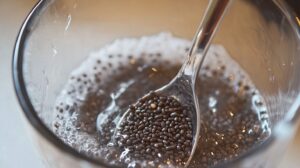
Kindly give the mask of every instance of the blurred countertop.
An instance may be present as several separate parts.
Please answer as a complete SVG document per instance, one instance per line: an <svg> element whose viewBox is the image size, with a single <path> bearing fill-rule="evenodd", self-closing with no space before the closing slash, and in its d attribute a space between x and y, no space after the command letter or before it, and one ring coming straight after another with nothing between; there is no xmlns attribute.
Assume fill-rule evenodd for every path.
<svg viewBox="0 0 300 168"><path fill-rule="evenodd" d="M0 110L1 114L0 121L0 167L3 168L41 168L45 167L43 162L34 145L23 126L24 118L14 93L11 75L11 60L14 43L19 29L25 17L37 1L38 0L0 0ZM289 146L288 151L287 151L278 167L281 168L297 168L300 164L299 155L300 157L300 128L294 140Z"/></svg>

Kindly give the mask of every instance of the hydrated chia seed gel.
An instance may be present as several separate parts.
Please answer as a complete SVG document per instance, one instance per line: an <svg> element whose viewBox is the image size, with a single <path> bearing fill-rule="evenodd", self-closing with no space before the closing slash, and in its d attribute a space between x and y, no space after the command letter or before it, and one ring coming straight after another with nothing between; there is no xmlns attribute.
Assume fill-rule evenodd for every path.
<svg viewBox="0 0 300 168"><path fill-rule="evenodd" d="M142 143L144 137L137 134L132 139L132 144L121 143L117 145L112 138L117 124L122 116L129 106L150 91L158 88L169 82L177 73L188 50L190 42L184 39L174 37L169 33L161 33L157 35L143 37L139 39L120 39L92 54L78 68L74 70L57 100L55 111L55 120L53 124L53 130L64 142L82 153L94 158L105 159L109 163L126 167L165 167L180 166L187 154L182 146L178 148L171 145L172 141L168 139L170 136L158 138L163 143L150 141L148 145L140 146L135 144ZM267 139L270 134L268 115L263 100L248 76L239 65L230 58L222 46L212 44L199 75L197 90L201 112L201 125L199 141L194 157L189 167L209 167L235 158L251 148ZM181 130L171 126L166 123L155 126L155 120L148 120L153 123L150 127L156 127L154 132L159 134L163 132L172 134L176 139L179 130L178 138L189 146L190 140L188 134L180 134ZM134 126L142 128L142 123L138 123L143 118L131 120ZM170 146L172 150L179 154L165 155L161 152L167 152ZM186 133L189 133L190 126L187 121ZM167 161L161 158L160 156L167 157ZM120 133L124 133L125 128ZM157 130L158 126L161 131ZM147 151L148 147L151 152ZM175 117L170 119L175 120Z"/></svg>

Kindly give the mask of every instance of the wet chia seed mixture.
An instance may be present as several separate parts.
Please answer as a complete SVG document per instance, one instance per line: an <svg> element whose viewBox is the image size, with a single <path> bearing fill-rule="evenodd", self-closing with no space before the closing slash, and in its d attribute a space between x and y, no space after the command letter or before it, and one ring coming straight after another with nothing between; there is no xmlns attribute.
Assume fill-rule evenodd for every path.
<svg viewBox="0 0 300 168"><path fill-rule="evenodd" d="M158 88L169 82L178 71L190 45L189 41L174 37L167 32L152 36L146 36L139 39L124 39L118 40L94 53L78 68L74 70L61 93L58 97L53 124L53 131L66 143L80 152L93 158L105 159L108 163L125 167L156 167L161 166L178 167L183 166L189 155L192 139L192 128L191 119L187 109L175 99L152 93L150 97L140 98L150 91ZM246 73L228 55L222 46L212 45L199 75L197 87L201 113L201 126L199 139L196 151L189 167L211 167L215 165L235 158L241 154L246 152L251 148L267 139L270 134L268 115L262 98ZM119 136L114 140L112 138L119 120L129 107L130 112L117 131ZM139 104L131 105L138 100Z"/></svg>

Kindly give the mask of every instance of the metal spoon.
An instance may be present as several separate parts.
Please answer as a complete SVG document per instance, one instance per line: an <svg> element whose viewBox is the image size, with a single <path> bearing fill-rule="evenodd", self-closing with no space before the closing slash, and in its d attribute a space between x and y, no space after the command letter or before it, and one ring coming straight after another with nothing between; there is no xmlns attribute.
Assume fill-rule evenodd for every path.
<svg viewBox="0 0 300 168"><path fill-rule="evenodd" d="M207 8L203 19L201 23L193 40L193 43L189 51L188 56L185 61L177 75L166 85L154 91L157 94L175 98L182 104L192 110L191 119L192 117L193 132L193 136L192 149L189 158L186 163L185 166L189 165L197 146L200 129L200 112L198 100L195 90L196 79L200 68L203 62L209 47L212 39L221 21L229 5L232 0L210 0L209 4ZM124 114L117 125L117 131L119 126L127 115L129 110L124 113Z"/></svg>

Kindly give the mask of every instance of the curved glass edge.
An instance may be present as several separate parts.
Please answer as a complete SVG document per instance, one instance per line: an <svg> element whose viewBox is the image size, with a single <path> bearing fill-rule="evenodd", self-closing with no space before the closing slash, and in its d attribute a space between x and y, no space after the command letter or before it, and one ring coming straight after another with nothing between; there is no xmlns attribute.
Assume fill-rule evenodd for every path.
<svg viewBox="0 0 300 168"><path fill-rule="evenodd" d="M48 4L53 0L40 0L33 8L24 21L17 37L14 49L13 56L12 69L13 81L16 94L20 105L25 114L26 117L33 127L37 132L63 152L70 154L75 157L84 160L86 160L92 163L100 166L111 167L116 167L111 165L106 164L102 161L90 158L80 153L66 144L53 133L40 119L31 103L25 86L25 82L23 76L23 53L25 45L26 39L30 34L31 32L29 28L35 22L35 17L39 15L47 4ZM262 151L272 144L276 138L272 133L271 135L267 140L260 144L254 147L247 152L231 161L224 163L220 165L216 165L217 168L222 167L227 167L238 162L243 159L255 153ZM300 26L299 17L295 15L285 2L281 0L274 0L274 1L278 7L284 14L288 19L288 20L300 40ZM297 111L300 105L300 94L298 94L296 100L289 110L287 116L283 122L293 123L297 121L299 115Z"/></svg>
<svg viewBox="0 0 300 168"><path fill-rule="evenodd" d="M274 0L275 3L280 9L286 17L292 28L297 36L298 39L300 39L300 16L296 14L284 0ZM284 122L286 122L290 124L298 124L300 115L299 106L300 108L300 94L299 92L294 102L290 108L289 109L283 121Z"/></svg>
<svg viewBox="0 0 300 168"><path fill-rule="evenodd" d="M35 130L43 137L49 142L54 145L61 151L79 159L89 161L89 162L100 166L111 167L116 167L107 164L102 161L90 158L80 153L74 149L67 145L60 139L43 123L38 116L36 111L31 103L29 96L26 89L25 82L23 75L23 62L25 45L27 37L29 36L31 32L30 28L34 23L37 16L42 13L45 8L48 4L52 2L47 0L40 0L33 8L27 16L20 29L16 40L13 53L12 66L12 74L15 92L20 105L26 117Z"/></svg>
<svg viewBox="0 0 300 168"><path fill-rule="evenodd" d="M299 120L300 114L299 108L300 106L300 93L298 93L293 104L292 104L283 120L276 124L276 125L273 132L267 140L260 144L254 147L245 153L241 155L233 160L228 162L223 165L217 165L216 168L219 168L230 167L230 165L237 163L242 159L254 154L254 153L258 153L266 149L275 142L275 140L280 137L283 129L284 129L285 133L284 132L285 136L284 138L289 137L291 137L295 130L296 129L291 129L293 124L294 125L299 125L300 123L300 118ZM287 19L298 39L300 40L300 16L297 15L284 0L273 0L276 6L277 6ZM288 130L284 128L289 128Z"/></svg>
<svg viewBox="0 0 300 168"><path fill-rule="evenodd" d="M286 17L294 30L300 40L300 16L295 13L294 10L291 9L290 4L289 6L285 0L273 0L274 2L283 13Z"/></svg>

